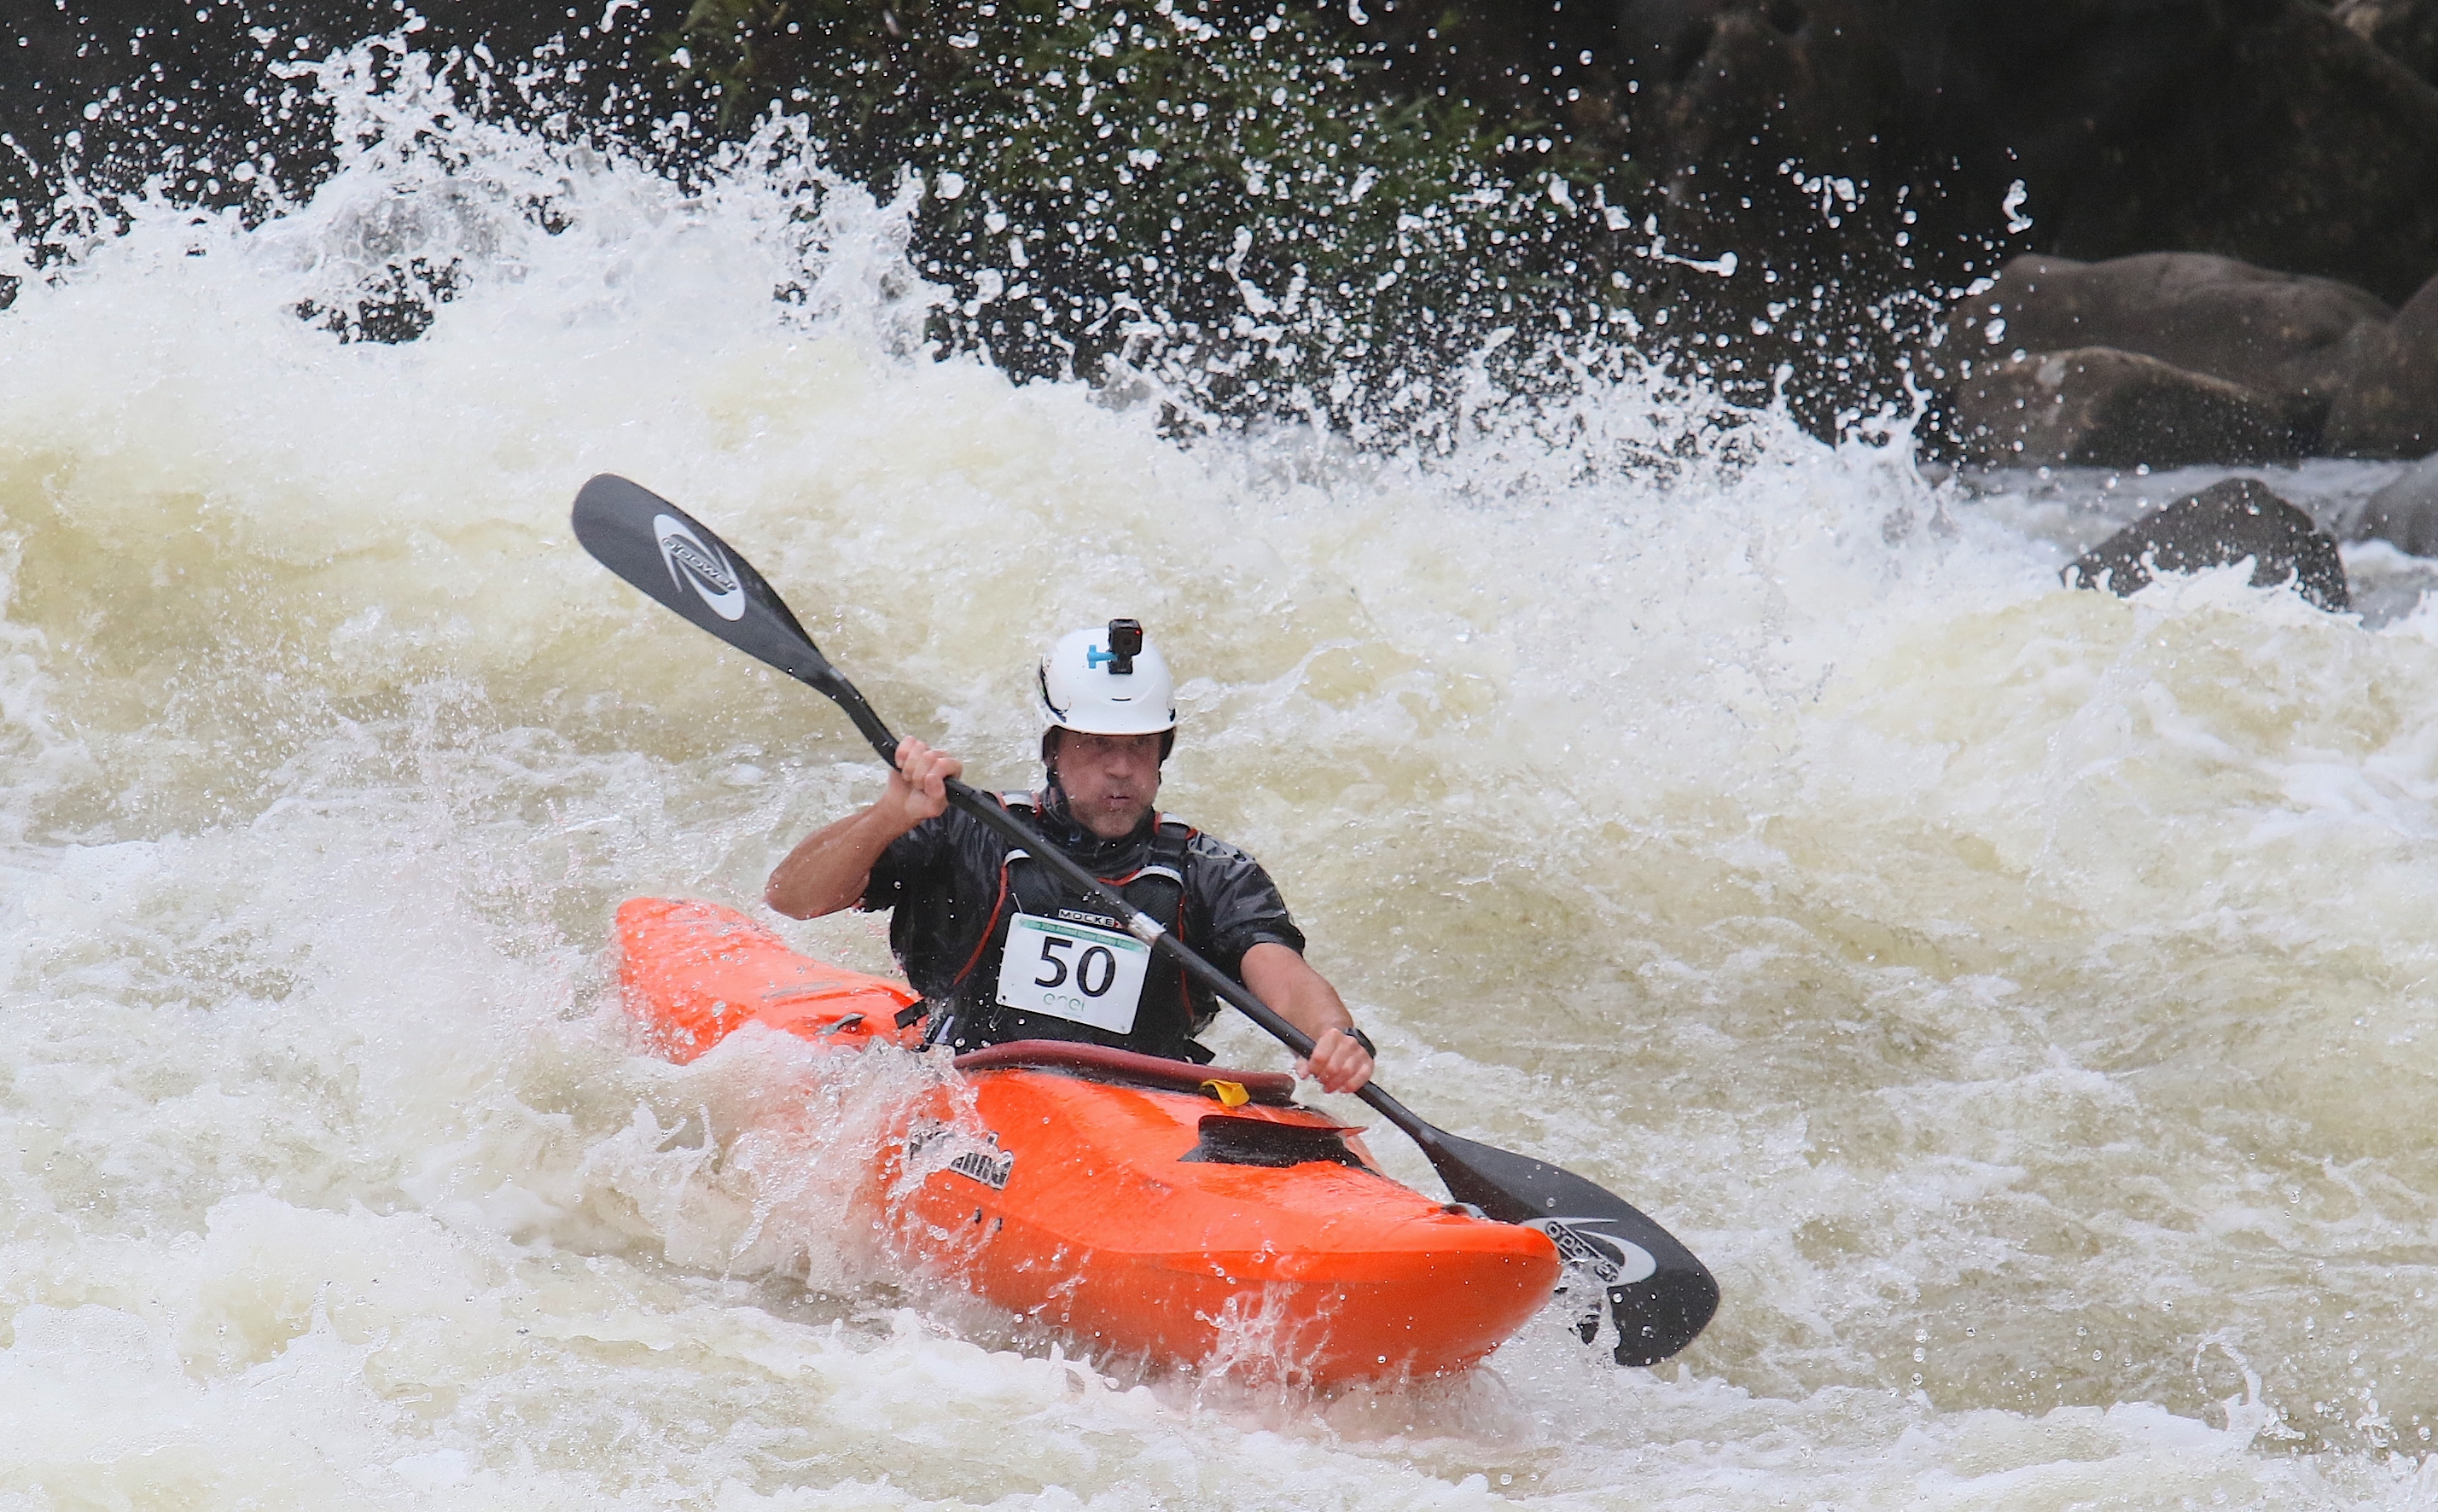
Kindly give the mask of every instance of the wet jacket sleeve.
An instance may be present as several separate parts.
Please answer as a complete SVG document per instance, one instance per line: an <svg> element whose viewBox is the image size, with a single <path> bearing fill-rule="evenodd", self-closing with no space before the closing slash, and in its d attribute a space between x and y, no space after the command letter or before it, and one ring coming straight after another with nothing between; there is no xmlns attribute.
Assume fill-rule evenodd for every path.
<svg viewBox="0 0 2438 1512"><path fill-rule="evenodd" d="M1189 940L1218 968L1241 982L1243 958L1256 943L1277 942L1302 953L1307 939L1294 922L1275 884L1259 863L1242 850L1207 835L1197 835L1189 848Z"/></svg>
<svg viewBox="0 0 2438 1512"><path fill-rule="evenodd" d="M942 999L953 992L960 971L974 958L980 934L988 926L1005 847L980 822L954 809L921 824L891 844L874 865L859 906L869 911L892 911L889 934L892 950L911 985L928 998Z"/></svg>
<svg viewBox="0 0 2438 1512"><path fill-rule="evenodd" d="M859 907L870 912L890 910L929 885L936 885L950 851L948 814L924 821L890 844L873 867Z"/></svg>

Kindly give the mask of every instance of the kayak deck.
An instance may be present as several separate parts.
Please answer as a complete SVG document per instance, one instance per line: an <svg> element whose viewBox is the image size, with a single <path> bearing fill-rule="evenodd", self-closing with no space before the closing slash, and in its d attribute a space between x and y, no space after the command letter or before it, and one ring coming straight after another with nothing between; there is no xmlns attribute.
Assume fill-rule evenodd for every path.
<svg viewBox="0 0 2438 1512"><path fill-rule="evenodd" d="M1546 1235L1445 1205L1362 1166L1333 1118L1293 1101L1294 1080L1282 1074L1213 1068L1067 1042L1018 1042L957 1058L971 1101L961 1113L947 1095L906 1110L902 1133L888 1142L861 1191L897 1261L1111 1353L1207 1369L1243 1368L1322 1383L1366 1377L1441 1374L1475 1363L1523 1325L1552 1292L1561 1265ZM632 898L618 910L622 989L652 1048L680 1064L698 1057L746 1022L759 1022L840 1052L912 1048L919 1036L897 1020L919 1001L905 984L809 960L742 913L706 903Z"/></svg>

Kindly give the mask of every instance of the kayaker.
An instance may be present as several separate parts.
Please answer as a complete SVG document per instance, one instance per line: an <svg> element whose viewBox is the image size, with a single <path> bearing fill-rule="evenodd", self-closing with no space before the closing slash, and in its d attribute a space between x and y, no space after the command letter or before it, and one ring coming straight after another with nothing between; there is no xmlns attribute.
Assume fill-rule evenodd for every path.
<svg viewBox="0 0 2438 1512"><path fill-rule="evenodd" d="M957 757L907 738L882 798L803 840L770 874L765 899L779 913L804 920L846 909L892 910L891 946L931 1013L926 1040L965 1049L1019 1039L1087 1041L1204 1064L1213 1057L1192 1037L1214 1017L1218 1004L1176 967L1124 933L1098 902L1071 889L977 820L948 808L944 782L963 771ZM1316 1041L1306 1068L1330 1092L1356 1091L1371 1078L1373 1054L1333 986L1303 958L1304 939L1265 870L1246 852L1155 812L1154 801L1177 727L1169 667L1134 620L1065 635L1041 661L1036 683L1047 724L1040 747L1047 780L1040 793L1001 795L1000 801Z"/></svg>

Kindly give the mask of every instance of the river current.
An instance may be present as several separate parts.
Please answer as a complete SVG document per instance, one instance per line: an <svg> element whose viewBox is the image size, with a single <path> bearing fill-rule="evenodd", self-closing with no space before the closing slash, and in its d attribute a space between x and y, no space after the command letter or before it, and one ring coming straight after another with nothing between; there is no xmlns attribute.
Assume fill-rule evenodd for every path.
<svg viewBox="0 0 2438 1512"><path fill-rule="evenodd" d="M150 201L46 266L1 249L0 570L0 1503L23 1507L815 1508L2407 1507L2438 1504L2438 620L2394 554L2362 554L2376 611L2331 617L2231 571L2164 582L2130 601L2058 588L2061 541L2101 516L2037 483L1934 485L1893 442L1833 446L1656 379L1586 380L1573 398L1482 403L1439 448L1382 454L1290 426L1181 437L1122 388L1031 382L925 348L904 204L876 204L783 143L685 189L628 160L467 119L403 86L338 100L347 148L335 177L264 221ZM593 565L566 528L575 487L606 469L676 499L745 550L894 725L960 750L985 785L1031 783L1030 659L1055 629L1136 614L1181 672L1184 729L1162 804L1263 857L1382 1054L1382 1081L1443 1127L1579 1169L1656 1215L1710 1264L1726 1297L1708 1333L1656 1370L1619 1370L1553 1310L1461 1380L1326 1396L1088 1359L891 1275L849 1222L847 1169L914 1070L824 1071L757 1033L680 1070L636 1051L610 980L610 912L636 893L756 903L766 870L802 833L878 792L879 771L829 704L690 629ZM404 256L459 270L419 340L344 342L315 318ZM804 949L885 970L879 924L859 916L786 927ZM1223 1060L1283 1065L1256 1030L1227 1026ZM2357 492L2376 478L2327 465L2279 486ZM1428 1168L1385 1129L1371 1144L1417 1185Z"/></svg>

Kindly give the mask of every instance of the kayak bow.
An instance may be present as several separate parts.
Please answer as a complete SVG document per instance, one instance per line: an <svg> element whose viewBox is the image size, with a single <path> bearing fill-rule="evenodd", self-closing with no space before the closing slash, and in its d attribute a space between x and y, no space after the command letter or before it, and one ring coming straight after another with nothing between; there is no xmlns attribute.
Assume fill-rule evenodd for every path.
<svg viewBox="0 0 2438 1512"><path fill-rule="evenodd" d="M1220 1069L1067 1042L1018 1042L957 1058L971 1111L946 1091L910 1107L872 1163L858 1196L894 1261L1053 1328L1104 1355L1208 1370L1236 1368L1323 1385L1359 1378L1440 1376L1475 1363L1520 1327L1549 1298L1563 1269L1555 1243L1540 1229L1485 1220L1459 1204L1440 1204L1364 1166L1333 1118L1294 1101L1294 1079L1281 1073ZM618 909L621 988L649 1044L672 1061L691 1061L749 1022L800 1036L837 1054L904 1054L914 1046L897 1016L917 1000L904 984L812 961L740 913L712 904L632 898Z"/></svg>

